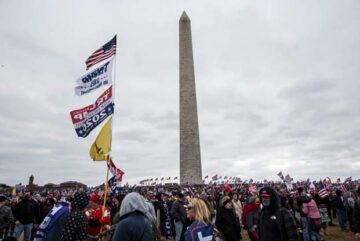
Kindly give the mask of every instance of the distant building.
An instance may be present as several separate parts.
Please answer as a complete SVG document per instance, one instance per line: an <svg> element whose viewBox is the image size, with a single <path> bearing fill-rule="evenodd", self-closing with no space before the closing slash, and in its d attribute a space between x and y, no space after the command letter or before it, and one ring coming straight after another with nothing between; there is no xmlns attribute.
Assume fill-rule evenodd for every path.
<svg viewBox="0 0 360 241"><path fill-rule="evenodd" d="M43 186L40 186L36 184L34 184L34 177L32 174L29 179L29 183L26 187L26 189L33 192L36 191L41 191L58 190L62 191L63 190L75 190L84 189L84 190L88 187L84 184L79 182L73 181L64 182L60 184L49 183Z"/></svg>
<svg viewBox="0 0 360 241"><path fill-rule="evenodd" d="M79 189L83 189L85 190L87 186L84 184L79 182L71 181L67 181L69 182L65 182L60 184L60 188L61 190L66 189L73 189L77 190Z"/></svg>

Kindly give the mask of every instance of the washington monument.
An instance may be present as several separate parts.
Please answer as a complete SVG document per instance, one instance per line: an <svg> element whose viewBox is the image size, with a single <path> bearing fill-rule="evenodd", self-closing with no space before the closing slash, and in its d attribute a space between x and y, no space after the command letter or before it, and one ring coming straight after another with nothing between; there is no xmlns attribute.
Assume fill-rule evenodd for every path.
<svg viewBox="0 0 360 241"><path fill-rule="evenodd" d="M191 30L191 26L190 19L184 11L179 21L179 52L180 56L179 61L180 69L179 73L180 83L180 184L202 184L202 174L201 157L199 137L196 92L193 56Z"/></svg>

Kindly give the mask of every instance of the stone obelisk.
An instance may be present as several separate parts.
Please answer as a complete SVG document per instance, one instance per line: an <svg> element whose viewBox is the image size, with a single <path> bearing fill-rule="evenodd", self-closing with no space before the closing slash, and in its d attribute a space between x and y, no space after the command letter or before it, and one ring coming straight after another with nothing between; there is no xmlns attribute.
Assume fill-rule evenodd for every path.
<svg viewBox="0 0 360 241"><path fill-rule="evenodd" d="M184 11L179 21L179 52L180 56L179 60L180 68L179 74L180 80L180 184L202 184L202 175L201 158L199 136L196 93L193 55L190 19Z"/></svg>

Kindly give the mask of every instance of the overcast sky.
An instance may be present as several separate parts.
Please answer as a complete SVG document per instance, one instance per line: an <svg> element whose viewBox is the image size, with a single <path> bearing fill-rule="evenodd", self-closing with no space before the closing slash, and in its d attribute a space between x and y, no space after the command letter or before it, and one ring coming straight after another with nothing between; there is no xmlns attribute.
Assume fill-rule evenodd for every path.
<svg viewBox="0 0 360 241"><path fill-rule="evenodd" d="M359 179L360 163L360 1L237 1L154 1L70 1L0 1L0 183L27 183L29 176L34 173L36 184L57 183L72 180L95 186L105 181L106 163L90 161L88 151L100 128L95 129L86 139L77 137L68 112L93 103L105 88L81 97L74 95L75 80L86 73L84 63L87 57L117 34L117 46L114 131L112 154L115 164L125 172L124 182L134 183L145 178L179 176L179 48L178 25L183 9L191 18L195 68L203 175L227 175L260 180L267 179L278 180L276 174L280 171L297 179L353 176Z"/></svg>

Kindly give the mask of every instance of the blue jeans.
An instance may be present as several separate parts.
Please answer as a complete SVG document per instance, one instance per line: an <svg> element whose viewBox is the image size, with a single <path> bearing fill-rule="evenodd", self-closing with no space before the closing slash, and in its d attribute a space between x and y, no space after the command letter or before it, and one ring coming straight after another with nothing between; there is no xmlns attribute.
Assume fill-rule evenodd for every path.
<svg viewBox="0 0 360 241"><path fill-rule="evenodd" d="M344 210L336 209L336 214L342 231L343 229L344 231L346 224L346 212Z"/></svg>
<svg viewBox="0 0 360 241"><path fill-rule="evenodd" d="M303 240L304 241L310 241L310 229L309 218L307 217L301 217L302 228Z"/></svg>
<svg viewBox="0 0 360 241"><path fill-rule="evenodd" d="M180 241L181 236L183 227L183 223L181 221L177 221L176 223L175 221L175 226L176 234L175 241Z"/></svg>
<svg viewBox="0 0 360 241"><path fill-rule="evenodd" d="M15 226L14 232L14 236L18 239L23 231L24 231L24 241L30 241L31 233L33 225L33 223L27 224L21 224L21 223L17 226Z"/></svg>
<svg viewBox="0 0 360 241"><path fill-rule="evenodd" d="M316 241L322 241L323 239L323 238L320 233L320 229L316 229L314 224L312 220L310 220L310 235L315 237Z"/></svg>

